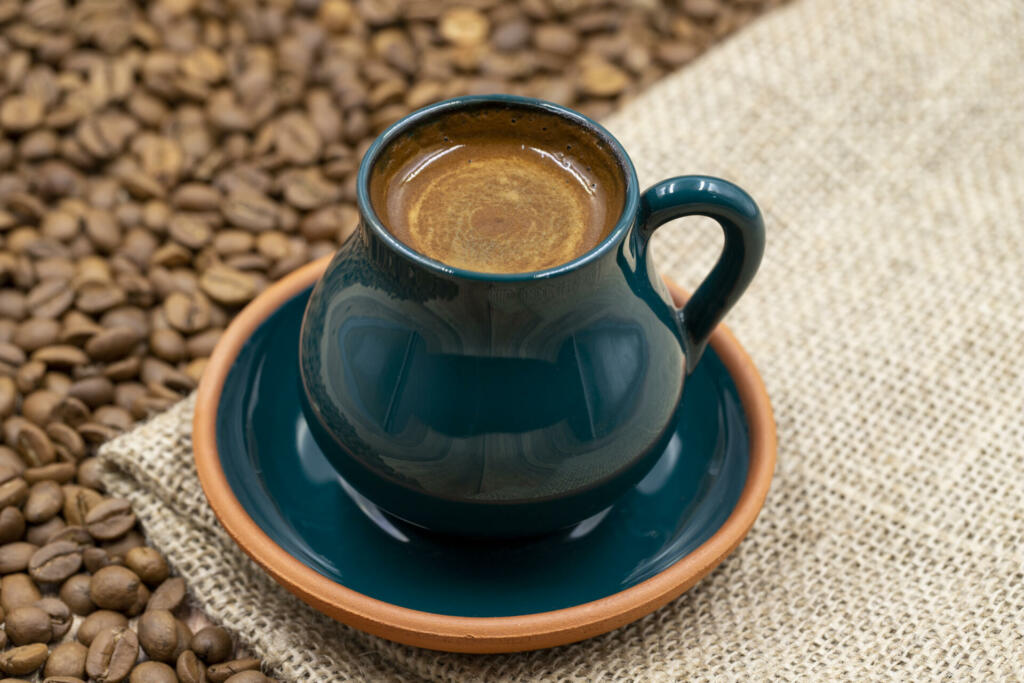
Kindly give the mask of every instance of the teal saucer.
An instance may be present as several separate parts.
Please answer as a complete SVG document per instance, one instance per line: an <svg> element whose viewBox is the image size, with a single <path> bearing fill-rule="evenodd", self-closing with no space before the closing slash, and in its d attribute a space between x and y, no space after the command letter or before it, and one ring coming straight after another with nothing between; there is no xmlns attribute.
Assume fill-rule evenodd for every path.
<svg viewBox="0 0 1024 683"><path fill-rule="evenodd" d="M672 439L651 472L614 506L563 532L525 540L482 540L436 535L388 517L355 493L336 473L312 438L301 408L297 345L301 320L315 274L311 272L264 295L263 310L241 315L234 337L210 362L222 364L200 390L194 435L199 476L215 512L238 543L284 585L317 608L355 626L403 642L461 651L499 651L548 646L587 637L641 616L685 590L728 554L745 534L763 502L774 463L774 425L756 371L731 336L710 346L686 384L682 411ZM738 386L721 355L722 348L747 363ZM495 628L493 641L473 641L475 624ZM531 624L524 637L501 640L506 625L514 632L517 623ZM608 614L589 622L585 604L608 606ZM450 617L455 631L445 636L427 632L436 619L439 631ZM542 612L565 616L565 624L535 620ZM750 376L754 377L763 405L751 403ZM751 404L756 408L753 423L747 419ZM536 623L544 634L532 640Z"/></svg>

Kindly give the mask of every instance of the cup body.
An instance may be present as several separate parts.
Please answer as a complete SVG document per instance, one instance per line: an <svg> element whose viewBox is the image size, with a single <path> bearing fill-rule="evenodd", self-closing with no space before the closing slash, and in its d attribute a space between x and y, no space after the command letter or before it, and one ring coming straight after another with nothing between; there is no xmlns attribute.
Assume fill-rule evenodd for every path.
<svg viewBox="0 0 1024 683"><path fill-rule="evenodd" d="M313 436L336 469L354 489L388 513L431 530L478 536L517 536L544 533L576 523L607 508L647 473L666 445L680 402L686 371L687 343L667 290L654 271L637 230L639 193L633 166L619 144L597 124L570 110L526 98L488 96L451 100L417 112L385 132L364 157L359 180L360 227L339 250L310 297L301 333L300 362L306 415ZM368 199L366 178L381 149L420 119L475 105L544 108L589 126L609 142L626 177L626 200L618 223L598 246L571 262L536 273L499 275L457 270L414 251L387 232Z"/></svg>

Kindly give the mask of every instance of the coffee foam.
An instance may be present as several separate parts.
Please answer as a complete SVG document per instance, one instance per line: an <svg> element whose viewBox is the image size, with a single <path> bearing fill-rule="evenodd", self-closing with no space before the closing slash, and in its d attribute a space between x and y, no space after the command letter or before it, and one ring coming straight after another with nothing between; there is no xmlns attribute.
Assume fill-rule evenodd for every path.
<svg viewBox="0 0 1024 683"><path fill-rule="evenodd" d="M391 144L375 165L371 178L371 198L376 212L393 235L416 251L455 267L482 272L503 273L532 272L568 262L593 248L611 231L624 203L624 174L604 141L584 128L556 115L503 106L474 112L460 112L432 121Z"/></svg>

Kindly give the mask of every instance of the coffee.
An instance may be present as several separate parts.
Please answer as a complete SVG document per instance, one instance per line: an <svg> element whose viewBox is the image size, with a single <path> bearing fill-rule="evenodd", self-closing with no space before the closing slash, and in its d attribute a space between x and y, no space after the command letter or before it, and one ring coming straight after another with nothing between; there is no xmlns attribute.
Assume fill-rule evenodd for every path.
<svg viewBox="0 0 1024 683"><path fill-rule="evenodd" d="M624 194L624 174L602 140L582 125L553 114L528 112L509 107L451 114L422 125L410 136L397 141L385 150L371 180L372 201L378 216L393 235L420 253L454 267L489 273L519 273L541 270L569 262L597 246L610 232L621 214Z"/></svg>

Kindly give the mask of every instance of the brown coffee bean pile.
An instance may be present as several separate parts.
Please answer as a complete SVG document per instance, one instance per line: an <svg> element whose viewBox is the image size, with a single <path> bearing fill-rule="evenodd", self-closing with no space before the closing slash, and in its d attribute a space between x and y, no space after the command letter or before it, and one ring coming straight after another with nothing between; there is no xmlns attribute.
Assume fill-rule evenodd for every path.
<svg viewBox="0 0 1024 683"><path fill-rule="evenodd" d="M509 92L554 100L599 118L779 0L465 0L455 3L438 0L0 0L0 605L5 625L0 642L0 674L23 677L39 670L56 681L262 681L258 660L225 661L235 649L225 631L208 629L192 635L180 620L185 587L156 552L144 546L129 502L105 497L94 448L194 389L218 336L235 313L276 278L331 251L356 228L355 179L359 159L377 132L417 107L458 94ZM72 615L86 618L75 632Z"/></svg>

